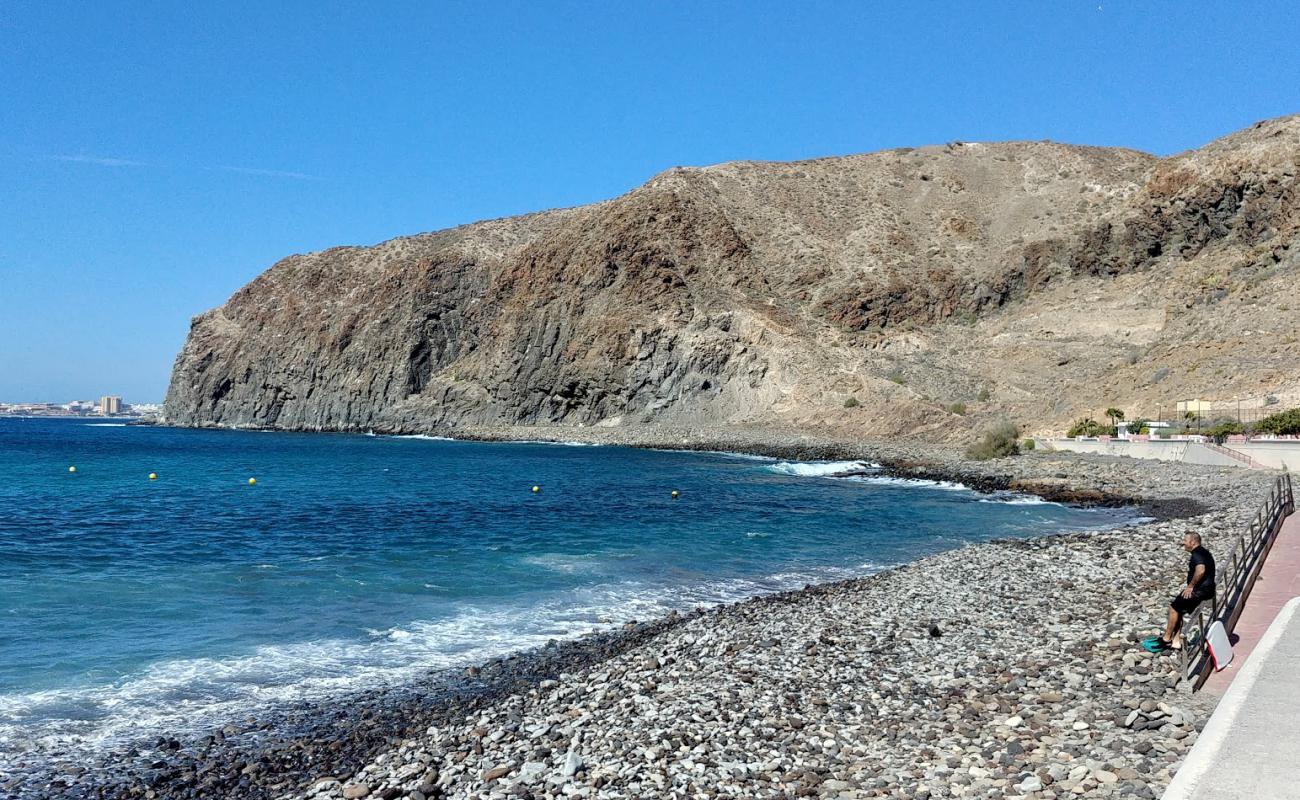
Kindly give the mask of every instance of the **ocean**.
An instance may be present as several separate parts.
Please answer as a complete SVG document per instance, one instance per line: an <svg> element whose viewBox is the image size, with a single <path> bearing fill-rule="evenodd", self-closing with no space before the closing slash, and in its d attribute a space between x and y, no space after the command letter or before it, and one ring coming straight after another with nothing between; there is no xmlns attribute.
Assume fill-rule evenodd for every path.
<svg viewBox="0 0 1300 800"><path fill-rule="evenodd" d="M982 495L956 485L896 480L882 475L827 477L859 463L784 462L752 456L533 443L476 443L421 437L189 430L77 420L0 418L0 763L51 749L99 748L157 734L195 732L278 705L408 681L424 671L476 663L497 655L680 610L865 574L969 542L1120 525L1135 521L1133 510L1072 508L1017 495Z"/></svg>

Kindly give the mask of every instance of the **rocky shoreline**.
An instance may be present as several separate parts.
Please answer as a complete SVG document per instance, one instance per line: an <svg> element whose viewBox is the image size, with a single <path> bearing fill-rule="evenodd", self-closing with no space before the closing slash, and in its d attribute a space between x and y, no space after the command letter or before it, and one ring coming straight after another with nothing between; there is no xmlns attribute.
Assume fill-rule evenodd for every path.
<svg viewBox="0 0 1300 800"><path fill-rule="evenodd" d="M39 770L0 776L0 790L15 798L370 797L742 797L1155 796L1170 777L1205 716L1204 703L1172 688L1173 661L1137 650L1135 640L1151 632L1181 566L1176 534L1190 523L1205 533L1211 548L1241 531L1268 489L1268 477L1245 471L1050 453L979 463L964 461L947 449L920 445L849 443L785 433L655 431L636 437L615 431L566 429L474 432L461 438L580 440L648 447L749 452L785 458L868 459L903 477L955 480L983 490L1015 489L1082 503L1140 503L1157 521L1113 531L971 545L873 576L656 620L504 658L455 674L437 673L413 685L375 690L332 702L276 711L192 740L164 739L107 753L94 764L49 762Z"/></svg>

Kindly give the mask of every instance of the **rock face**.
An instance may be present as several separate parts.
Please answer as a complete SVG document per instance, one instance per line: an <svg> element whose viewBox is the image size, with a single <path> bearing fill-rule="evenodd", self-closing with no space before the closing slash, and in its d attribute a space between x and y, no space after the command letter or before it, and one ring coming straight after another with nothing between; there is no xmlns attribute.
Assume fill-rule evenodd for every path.
<svg viewBox="0 0 1300 800"><path fill-rule="evenodd" d="M1138 412L1181 398L1273 396L1300 403L1299 315L1290 310L1300 278L1300 196L1296 184L1300 116L1267 121L1187 154L1161 159L1132 151L1041 143L953 144L793 163L737 163L669 170L622 197L595 205L484 222L364 247L339 248L283 259L221 306L196 318L174 368L163 415L172 424L317 429L419 431L483 425L686 423L818 424L890 434L944 435L1000 414L1043 428L1118 403Z"/></svg>

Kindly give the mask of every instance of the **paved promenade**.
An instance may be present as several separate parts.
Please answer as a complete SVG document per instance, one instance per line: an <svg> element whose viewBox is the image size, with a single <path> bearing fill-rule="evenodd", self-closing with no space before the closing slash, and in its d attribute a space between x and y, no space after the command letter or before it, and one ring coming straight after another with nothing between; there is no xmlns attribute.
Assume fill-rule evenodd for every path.
<svg viewBox="0 0 1300 800"><path fill-rule="evenodd" d="M1300 753L1300 681L1296 678L1300 665L1300 514L1292 514L1284 525L1236 627L1233 664L1210 678L1203 690L1221 694L1220 702L1164 796L1164 800L1277 800L1300 797L1300 782L1296 778L1295 754Z"/></svg>
<svg viewBox="0 0 1300 800"><path fill-rule="evenodd" d="M1260 573L1234 630L1234 635L1238 640L1233 643L1234 657L1232 663L1224 670L1211 675L1201 690L1216 695L1223 695L1283 607L1292 598L1300 597L1300 511L1287 518Z"/></svg>

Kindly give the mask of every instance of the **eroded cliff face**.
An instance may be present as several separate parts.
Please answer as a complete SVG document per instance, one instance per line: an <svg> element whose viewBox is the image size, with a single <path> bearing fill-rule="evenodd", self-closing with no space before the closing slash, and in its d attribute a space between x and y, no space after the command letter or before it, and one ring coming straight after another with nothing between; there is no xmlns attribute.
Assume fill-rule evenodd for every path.
<svg viewBox="0 0 1300 800"><path fill-rule="evenodd" d="M1262 392L1300 399L1298 286L1296 158L1300 151L1300 118L1270 120L1189 153L1162 160L1131 151L1041 143L959 144L785 164L740 162L699 169L672 169L622 197L592 206L485 222L360 248L340 248L283 259L223 305L196 318L174 370L163 413L172 424L339 430L429 431L483 424L757 423L943 437L1000 414L1040 428L1107 405Z"/></svg>

